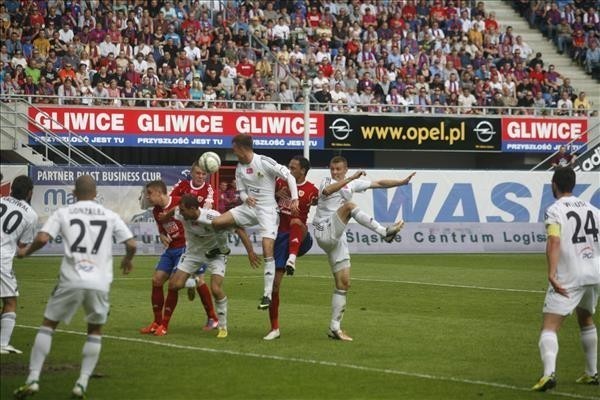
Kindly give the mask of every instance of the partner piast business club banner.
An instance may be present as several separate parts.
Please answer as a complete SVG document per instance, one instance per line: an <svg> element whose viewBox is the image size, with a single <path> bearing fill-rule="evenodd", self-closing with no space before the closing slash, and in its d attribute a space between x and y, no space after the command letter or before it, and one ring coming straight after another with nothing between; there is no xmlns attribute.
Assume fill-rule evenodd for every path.
<svg viewBox="0 0 600 400"><path fill-rule="evenodd" d="M501 152L501 123L499 118L489 117L479 118L437 117L424 115L405 117L378 115L335 115L325 115L325 148L329 149L362 150L449 150L491 152Z"/></svg>
<svg viewBox="0 0 600 400"><path fill-rule="evenodd" d="M304 119L303 113L279 112L189 109L147 108L111 108L71 107L51 107L29 108L28 115L32 120L27 128L39 137L38 141L57 142L55 137L45 135L44 131L48 130L75 145L90 143L97 146L156 147L179 147L186 146L204 148L230 148L232 138L240 133L253 135L255 148L290 149L303 149ZM313 112L309 119L309 139L311 148L323 149L323 114ZM35 144L36 140L32 139L30 144Z"/></svg>

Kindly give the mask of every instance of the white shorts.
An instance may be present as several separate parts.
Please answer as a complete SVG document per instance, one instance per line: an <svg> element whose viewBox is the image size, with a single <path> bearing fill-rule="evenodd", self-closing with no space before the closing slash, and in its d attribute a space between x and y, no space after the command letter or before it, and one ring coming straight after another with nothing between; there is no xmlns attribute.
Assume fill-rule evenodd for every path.
<svg viewBox="0 0 600 400"><path fill-rule="evenodd" d="M314 224L314 236L318 244L327 254L329 262L333 273L337 272L342 269L350 267L350 256L345 232L346 226L340 219L337 213L326 219Z"/></svg>
<svg viewBox="0 0 600 400"><path fill-rule="evenodd" d="M214 258L208 259L202 255L184 253L181 257L177 266L177 269L187 273L193 275L203 263L207 264L207 271L214 275L218 275L225 278L227 259L225 255L218 255Z"/></svg>
<svg viewBox="0 0 600 400"><path fill-rule="evenodd" d="M0 298L15 297L19 297L18 287L16 277L12 268L9 270L0 269Z"/></svg>
<svg viewBox="0 0 600 400"><path fill-rule="evenodd" d="M248 227L256 225L260 225L260 234L262 238L269 238L275 240L277 233L279 222L279 214L276 206L267 208L263 207L250 207L245 203L230 210L237 226L242 227Z"/></svg>
<svg viewBox="0 0 600 400"><path fill-rule="evenodd" d="M57 287L53 292L48 302L44 315L45 318L54 321L61 321L68 324L80 306L82 306L86 315L86 323L102 325L106 323L109 310L109 296L108 292L90 289L70 288L65 288Z"/></svg>
<svg viewBox="0 0 600 400"><path fill-rule="evenodd" d="M578 307L586 310L593 314L598 303L600 295L600 284L596 285L587 285L574 288L568 290L568 298L555 292L551 285L549 286L545 298L543 312L565 316L570 314Z"/></svg>

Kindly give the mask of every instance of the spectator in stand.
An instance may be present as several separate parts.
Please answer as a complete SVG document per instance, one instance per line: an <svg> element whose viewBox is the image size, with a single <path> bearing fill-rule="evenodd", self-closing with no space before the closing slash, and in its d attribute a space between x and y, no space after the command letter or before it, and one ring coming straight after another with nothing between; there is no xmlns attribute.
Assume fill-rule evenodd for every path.
<svg viewBox="0 0 600 400"><path fill-rule="evenodd" d="M599 70L600 68L600 47L598 44L598 39L591 39L589 47L586 51L585 60L585 72L591 75L594 69Z"/></svg>
<svg viewBox="0 0 600 400"><path fill-rule="evenodd" d="M573 108L579 112L583 112L583 115L588 115L590 111L591 106L585 92L581 91L583 92L580 92L578 97L574 100L573 104Z"/></svg>
<svg viewBox="0 0 600 400"><path fill-rule="evenodd" d="M572 113L573 107L573 103L570 98L569 94L567 91L563 91L559 100L558 100L556 108L559 110L555 114L565 116L573 114Z"/></svg>

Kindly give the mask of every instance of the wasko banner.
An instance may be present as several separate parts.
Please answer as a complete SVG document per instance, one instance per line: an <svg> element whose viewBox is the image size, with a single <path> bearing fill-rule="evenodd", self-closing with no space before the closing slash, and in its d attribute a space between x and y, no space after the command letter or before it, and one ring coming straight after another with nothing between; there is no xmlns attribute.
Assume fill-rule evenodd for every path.
<svg viewBox="0 0 600 400"><path fill-rule="evenodd" d="M159 108L132 108L48 107L40 107L41 111L35 108L29 108L28 113L34 122L29 123L29 130L40 136L40 140L53 142L57 140L44 135L43 130L50 130L76 145L87 142L100 146L137 146L179 147L183 146L221 148L230 148L232 136L241 133L250 134L255 138L254 142L255 148L274 148L303 149L304 121L303 114L290 112L249 112L222 110L179 110ZM309 122L310 147L316 149L323 149L324 114L312 113ZM73 131L78 136L68 136L67 131Z"/></svg>
<svg viewBox="0 0 600 400"><path fill-rule="evenodd" d="M496 118L464 118L420 116L416 117L399 117L379 115L343 115L335 114L325 116L326 133L325 138L325 148L329 149L366 150L452 150L494 152L499 152L501 140L500 129L500 120Z"/></svg>
<svg viewBox="0 0 600 400"><path fill-rule="evenodd" d="M582 171L587 172L600 170L600 141L592 148L588 148L587 151L576 159L576 165L574 168L576 172Z"/></svg>
<svg viewBox="0 0 600 400"><path fill-rule="evenodd" d="M557 151L560 146L575 140L571 145L571 151L576 151L583 147L587 141L587 136L588 122L586 118L516 117L502 117L502 148L503 152L533 152L550 153Z"/></svg>

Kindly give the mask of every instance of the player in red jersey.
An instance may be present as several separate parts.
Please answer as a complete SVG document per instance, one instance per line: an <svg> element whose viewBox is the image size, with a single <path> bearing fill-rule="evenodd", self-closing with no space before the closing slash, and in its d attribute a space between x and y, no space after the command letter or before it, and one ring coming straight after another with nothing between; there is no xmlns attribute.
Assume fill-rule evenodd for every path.
<svg viewBox="0 0 600 400"><path fill-rule="evenodd" d="M170 196L181 197L186 194L192 194L197 198L201 208L206 209L215 209L215 193L210 183L206 182L207 173L201 169L197 161L192 164L190 174L191 180L181 180L173 187ZM204 275L206 270L206 266L204 263L199 269L195 275L196 283L195 288L201 300L207 316L207 321L203 329L209 331L218 328L218 317L215 311L213 300L210 290L204 279ZM188 299L193 300L195 296L194 287L188 287Z"/></svg>
<svg viewBox="0 0 600 400"><path fill-rule="evenodd" d="M172 197L167 194L167 187L163 181L157 180L146 184L145 188L147 200L154 207L152 211L158 227L161 242L167 248L160 258L152 278L152 292L151 299L154 316L154 321L139 331L143 334L153 334L157 336L167 335L168 325L177 303L178 297L178 290L168 290L166 301L164 297L163 286L177 265L181 256L184 252L186 244L183 224L171 216L165 218L165 213L176 208L179 202L180 197Z"/></svg>
<svg viewBox="0 0 600 400"><path fill-rule="evenodd" d="M280 219L277 237L275 243L274 254L276 269L271 303L269 307L269 316L272 330L262 339L272 340L280 337L278 317L279 299L279 290L285 270L289 276L294 274L296 258L303 255L311 248L313 241L307 229L307 218L310 210L310 206L315 204L318 197L318 189L310 182L305 179L310 167L309 160L301 156L294 156L290 162L288 168L296 180L298 192L298 204L299 210L296 214L291 211L291 197L287 182L279 177L276 181L276 198L280 212Z"/></svg>

